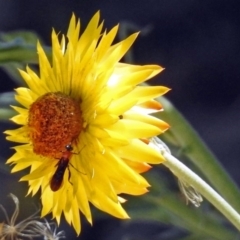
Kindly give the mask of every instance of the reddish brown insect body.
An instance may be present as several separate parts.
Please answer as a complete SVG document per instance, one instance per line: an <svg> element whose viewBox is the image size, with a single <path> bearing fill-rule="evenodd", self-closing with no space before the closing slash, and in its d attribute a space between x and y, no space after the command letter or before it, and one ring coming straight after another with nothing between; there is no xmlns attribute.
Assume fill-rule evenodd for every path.
<svg viewBox="0 0 240 240"><path fill-rule="evenodd" d="M62 184L64 175L66 168L68 168L69 164L70 159L72 154L72 150L73 150L72 146L70 144L65 146L66 150L63 154L56 166L57 166L57 168L50 182L50 187L53 192L58 191ZM69 171L69 179L70 177L70 170L68 169Z"/></svg>

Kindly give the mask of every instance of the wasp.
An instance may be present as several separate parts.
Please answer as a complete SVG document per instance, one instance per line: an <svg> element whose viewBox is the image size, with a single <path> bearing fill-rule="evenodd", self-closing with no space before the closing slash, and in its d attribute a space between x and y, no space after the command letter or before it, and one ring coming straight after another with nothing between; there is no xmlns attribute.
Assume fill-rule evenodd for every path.
<svg viewBox="0 0 240 240"><path fill-rule="evenodd" d="M57 166L57 168L50 182L50 187L53 192L54 190L54 192L59 190L62 184L65 171L68 167L69 175L69 179L71 174L69 168L69 162L71 157L73 153L73 151L72 153L73 147L72 148L71 144L69 144L65 146L66 151L63 152L62 156L59 160L56 166Z"/></svg>

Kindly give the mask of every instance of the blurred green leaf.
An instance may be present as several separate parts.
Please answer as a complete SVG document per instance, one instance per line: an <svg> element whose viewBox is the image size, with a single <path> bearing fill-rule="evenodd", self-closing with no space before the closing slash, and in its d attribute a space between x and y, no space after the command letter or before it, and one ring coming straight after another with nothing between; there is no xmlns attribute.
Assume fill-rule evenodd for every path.
<svg viewBox="0 0 240 240"><path fill-rule="evenodd" d="M26 84L22 77L21 76L18 69L24 69L26 68L26 64L24 63L13 62L9 62L5 64L2 64L1 66L2 68L15 83L19 86L26 86Z"/></svg>
<svg viewBox="0 0 240 240"><path fill-rule="evenodd" d="M10 62L23 62L30 63L28 62L35 63L37 62L37 60L36 45L28 44L27 44L20 38L18 38L6 43L4 42L0 42L0 64L4 64Z"/></svg>
<svg viewBox="0 0 240 240"><path fill-rule="evenodd" d="M134 201L134 198L127 202L128 212L134 221L138 219L153 221L157 221L160 223L169 224L188 231L190 235L193 234L197 235L201 239L221 240L230 239L236 239L238 232L233 228L222 227L226 222L225 218L218 213L213 207L212 209L210 205L206 200L198 209L192 205L186 205L186 202L182 198L179 189L173 188L172 183L176 179L170 174L172 173L167 174L164 167L162 169L149 172L147 178L151 185L152 186L149 193L141 197Z"/></svg>
<svg viewBox="0 0 240 240"><path fill-rule="evenodd" d="M9 109L0 108L0 121L8 121L9 119L15 115L16 115L16 112L13 110L9 108Z"/></svg>
<svg viewBox="0 0 240 240"><path fill-rule="evenodd" d="M176 194L168 193L170 194L166 194L157 196L152 196L150 193L143 197L141 202L138 201L138 205L142 208L135 211L133 207L129 207L129 214L133 219L150 220L158 221L159 223L170 224L186 230L192 233L199 235L199 239L207 238L208 239L215 240L213 239L220 240L233 239L237 236L237 232L231 231L229 228L221 227L222 223L213 218L211 214L207 214L200 210L186 205L177 198ZM148 207L142 207L143 200ZM219 220L223 218L220 217Z"/></svg>
<svg viewBox="0 0 240 240"><path fill-rule="evenodd" d="M0 94L0 121L7 120L8 122L9 118L10 118L17 114L16 113L13 109L11 109L10 105L19 105L16 101L14 97L14 92L5 92Z"/></svg>
<svg viewBox="0 0 240 240"><path fill-rule="evenodd" d="M5 32L1 32L0 35L0 40L4 42L8 42L17 39L15 38L20 38L26 43L31 44L35 44L36 46L37 41L40 40L40 37L35 33L31 31L26 31L16 30L18 31Z"/></svg>
<svg viewBox="0 0 240 240"><path fill-rule="evenodd" d="M197 240L201 239L202 240L209 240L209 237L203 237L196 234L192 234L186 237L180 238L177 239L180 240Z"/></svg>
<svg viewBox="0 0 240 240"><path fill-rule="evenodd" d="M35 64L38 63L38 57L36 48L37 40L40 37L38 36L32 32L26 31L18 31L14 32L6 33L1 33L0 36L0 65L11 62L31 63ZM49 58L50 56L50 50L52 50L48 47L45 47L45 50L48 56Z"/></svg>
<svg viewBox="0 0 240 240"><path fill-rule="evenodd" d="M5 92L0 94L0 108L7 108L11 105L19 105L15 99L14 95L16 94L12 91L13 92Z"/></svg>

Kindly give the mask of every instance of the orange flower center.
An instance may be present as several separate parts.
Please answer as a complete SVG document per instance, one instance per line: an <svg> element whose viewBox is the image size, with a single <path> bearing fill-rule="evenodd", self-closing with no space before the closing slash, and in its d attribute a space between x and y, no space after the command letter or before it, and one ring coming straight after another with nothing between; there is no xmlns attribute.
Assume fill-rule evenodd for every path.
<svg viewBox="0 0 240 240"><path fill-rule="evenodd" d="M77 101L72 98L71 97L60 92L52 93L52 92L44 95L40 97L30 106L28 119L29 133L30 140L31 140L33 145L33 149L35 153L43 156L56 158L60 158L64 150L66 145L71 144L77 141L77 139L83 128L83 121L80 106L80 101Z"/></svg>

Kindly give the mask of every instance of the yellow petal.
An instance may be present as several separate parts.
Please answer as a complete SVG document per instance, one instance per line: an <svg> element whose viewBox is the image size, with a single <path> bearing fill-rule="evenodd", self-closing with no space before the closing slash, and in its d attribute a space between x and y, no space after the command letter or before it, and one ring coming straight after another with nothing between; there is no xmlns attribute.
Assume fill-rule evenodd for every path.
<svg viewBox="0 0 240 240"><path fill-rule="evenodd" d="M139 140L132 140L130 145L119 147L119 149L116 149L120 157L134 161L147 162L151 164L157 164L161 163L165 160L161 154L155 150L150 148L148 145Z"/></svg>

